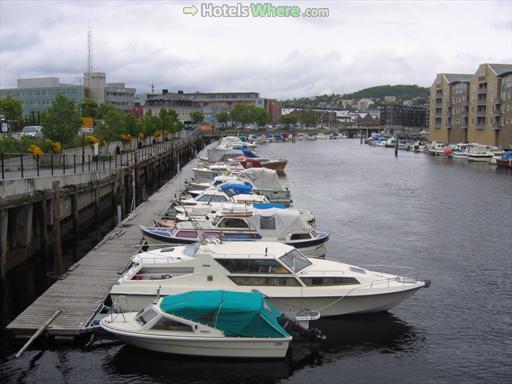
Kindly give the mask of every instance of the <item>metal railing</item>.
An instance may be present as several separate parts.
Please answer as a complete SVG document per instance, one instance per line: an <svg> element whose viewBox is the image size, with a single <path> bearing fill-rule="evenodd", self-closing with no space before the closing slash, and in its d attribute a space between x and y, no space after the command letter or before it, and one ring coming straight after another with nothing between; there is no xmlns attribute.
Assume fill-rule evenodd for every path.
<svg viewBox="0 0 512 384"><path fill-rule="evenodd" d="M47 176L89 173L107 171L132 165L157 155L171 151L173 146L186 142L177 140L157 143L149 146L125 152L115 153L110 152L106 153L100 153L97 155L72 153L35 155L27 153L16 153L0 152L1 180Z"/></svg>

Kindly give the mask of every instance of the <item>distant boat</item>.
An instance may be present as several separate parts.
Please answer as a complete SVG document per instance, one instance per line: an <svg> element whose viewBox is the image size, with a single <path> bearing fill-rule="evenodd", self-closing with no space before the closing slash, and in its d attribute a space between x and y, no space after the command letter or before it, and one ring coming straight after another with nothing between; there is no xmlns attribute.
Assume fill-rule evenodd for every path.
<svg viewBox="0 0 512 384"><path fill-rule="evenodd" d="M444 155L444 149L446 146L446 144L444 143L433 141L430 145L428 151L429 154L432 155L436 156L437 155Z"/></svg>
<svg viewBox="0 0 512 384"><path fill-rule="evenodd" d="M468 160L476 162L489 162L492 158L494 156L499 154L500 155L504 152L497 147L486 145L478 145L478 146L471 148L468 154Z"/></svg>

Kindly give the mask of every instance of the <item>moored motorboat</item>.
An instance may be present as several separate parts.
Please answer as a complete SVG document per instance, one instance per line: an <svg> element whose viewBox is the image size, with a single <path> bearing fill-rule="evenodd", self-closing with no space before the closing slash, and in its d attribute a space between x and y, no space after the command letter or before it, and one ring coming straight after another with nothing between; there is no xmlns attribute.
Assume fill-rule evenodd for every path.
<svg viewBox="0 0 512 384"><path fill-rule="evenodd" d="M281 314L265 301L264 297L259 292L233 292L216 290L214 291L193 291L165 297L147 306L139 312L113 313L103 318L99 323L102 329L115 335L128 344L152 351L185 355L232 358L285 358L292 337L281 325L278 320Z"/></svg>
<svg viewBox="0 0 512 384"><path fill-rule="evenodd" d="M193 290L203 290L220 289L241 292L249 292L256 289L267 297L270 303L279 310L284 311L307 309L321 313L321 317L385 311L396 306L411 296L420 289L430 285L427 281L418 280L416 275L401 276L373 271L336 261L305 257L293 247L277 242L208 242L198 247L192 258L166 262L146 264L143 258L131 266L112 287L110 293L112 300L117 301L122 296L132 310L138 310L151 303L157 288L164 295L177 294Z"/></svg>
<svg viewBox="0 0 512 384"><path fill-rule="evenodd" d="M497 167L512 168L512 151L509 151L502 153L499 159L496 160L496 165Z"/></svg>
<svg viewBox="0 0 512 384"><path fill-rule="evenodd" d="M444 149L446 146L446 144L444 143L434 141L432 142L431 142L429 147L428 149L428 153L431 155L437 156L440 155L444 155Z"/></svg>
<svg viewBox="0 0 512 384"><path fill-rule="evenodd" d="M493 156L497 155L501 155L502 151L498 147L486 145L479 145L470 149L468 153L468 160L475 162L489 162Z"/></svg>
<svg viewBox="0 0 512 384"><path fill-rule="evenodd" d="M212 219L193 222L184 221L176 223L175 228L165 227L140 227L144 237L153 242L158 242L180 244L188 244L198 241L203 237L221 239L225 241L251 242L258 241L278 241L293 246L301 251L306 257L323 257L326 253L329 236L327 232L316 231L313 227L306 222L299 211L275 208L261 210L257 209L229 211L225 210L218 212Z"/></svg>

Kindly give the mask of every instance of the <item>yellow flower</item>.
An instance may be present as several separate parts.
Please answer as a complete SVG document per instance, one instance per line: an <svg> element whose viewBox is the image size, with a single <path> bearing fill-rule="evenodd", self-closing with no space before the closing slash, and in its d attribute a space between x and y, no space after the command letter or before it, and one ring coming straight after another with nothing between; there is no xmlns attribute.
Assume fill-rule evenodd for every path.
<svg viewBox="0 0 512 384"><path fill-rule="evenodd" d="M27 149L27 151L33 154L35 158L37 158L44 153L40 147L34 144L31 144Z"/></svg>
<svg viewBox="0 0 512 384"><path fill-rule="evenodd" d="M131 134L121 134L120 137L121 141L123 141L125 143L130 143L132 139L132 138Z"/></svg>

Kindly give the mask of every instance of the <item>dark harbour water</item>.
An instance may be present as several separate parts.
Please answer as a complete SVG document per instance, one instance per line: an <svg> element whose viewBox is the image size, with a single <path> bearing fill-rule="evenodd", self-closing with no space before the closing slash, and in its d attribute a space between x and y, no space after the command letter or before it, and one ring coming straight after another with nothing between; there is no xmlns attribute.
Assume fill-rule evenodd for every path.
<svg viewBox="0 0 512 384"><path fill-rule="evenodd" d="M316 324L328 337L327 343L314 350L305 344L295 344L292 356L282 361L233 361L167 356L130 348L115 340L99 339L88 349L72 346L30 350L17 360L12 353L21 345L1 343L0 382L53 383L300 383L384 383L393 381L403 383L510 383L512 375L512 172L484 164L467 164L463 161L438 158L400 151L398 159L394 157L393 150L360 145L358 140L328 141L266 144L258 149L262 155L288 158L287 176L296 207L311 209L317 217L317 228L331 231L328 255L353 264L389 271L408 272L398 267L414 267L422 277L432 279L432 285L388 313L321 320Z"/></svg>

